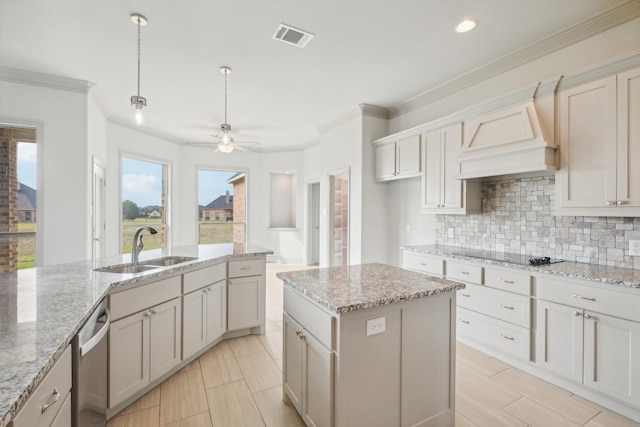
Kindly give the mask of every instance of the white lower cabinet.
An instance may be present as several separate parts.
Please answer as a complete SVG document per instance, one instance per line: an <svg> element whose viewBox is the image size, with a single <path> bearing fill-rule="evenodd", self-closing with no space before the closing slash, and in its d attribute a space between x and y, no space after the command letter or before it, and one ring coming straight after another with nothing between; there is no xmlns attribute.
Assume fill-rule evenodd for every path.
<svg viewBox="0 0 640 427"><path fill-rule="evenodd" d="M259 326L263 329L265 320L265 264L264 260L256 259L230 261L228 264L228 285L227 290L228 296L227 300L228 306L227 326L229 331L246 328L251 328ZM264 334L264 329L259 332Z"/></svg>
<svg viewBox="0 0 640 427"><path fill-rule="evenodd" d="M14 418L12 422L12 427L71 427L71 397L72 367L71 346L68 346L60 358L41 382Z"/></svg>
<svg viewBox="0 0 640 427"><path fill-rule="evenodd" d="M226 331L226 279L189 293L183 296L183 360L188 358L203 348L223 335Z"/></svg>
<svg viewBox="0 0 640 427"><path fill-rule="evenodd" d="M285 346L284 360L285 366L283 378L285 395L300 414L308 426L333 426L332 418L333 372L333 356L332 351L323 345L298 323L285 313L283 322Z"/></svg>
<svg viewBox="0 0 640 427"><path fill-rule="evenodd" d="M179 297L149 308L111 323L109 341L109 407L113 407L142 389L178 364L181 360L181 302Z"/></svg>
<svg viewBox="0 0 640 427"><path fill-rule="evenodd" d="M640 323L578 308L545 301L538 301L538 321L539 329L537 345L537 359L540 366L557 374L583 384L588 387L625 402L640 407L640 369L637 362L640 357Z"/></svg>

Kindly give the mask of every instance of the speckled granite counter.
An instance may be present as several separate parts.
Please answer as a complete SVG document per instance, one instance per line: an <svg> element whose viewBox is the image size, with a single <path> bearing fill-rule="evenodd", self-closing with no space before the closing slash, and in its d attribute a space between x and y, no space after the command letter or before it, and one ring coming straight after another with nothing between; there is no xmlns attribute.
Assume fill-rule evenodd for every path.
<svg viewBox="0 0 640 427"><path fill-rule="evenodd" d="M558 263L538 266L533 266L525 264L530 257L514 254L469 249L440 245L403 246L401 249L422 253L446 257L456 259L465 260L529 271L602 283L640 289L640 270L605 266L601 265L572 262L567 261Z"/></svg>
<svg viewBox="0 0 640 427"><path fill-rule="evenodd" d="M135 274L104 273L92 271L96 268L130 261L130 255L126 255L102 259L95 263L86 261L42 267L0 274L0 427L5 427L30 394L58 359L75 334L104 297L113 288L154 280L195 267L222 262L239 257L271 254L269 250L257 246L238 244L216 244L173 248L163 253L159 250L144 251L141 255L141 262L165 256L190 256L198 259L185 263Z"/></svg>
<svg viewBox="0 0 640 427"><path fill-rule="evenodd" d="M387 304L449 292L464 288L462 284L421 274L400 268L383 264L365 264L349 266L315 269L299 271L278 273L277 277L283 280L284 284L290 286L308 298L336 314Z"/></svg>

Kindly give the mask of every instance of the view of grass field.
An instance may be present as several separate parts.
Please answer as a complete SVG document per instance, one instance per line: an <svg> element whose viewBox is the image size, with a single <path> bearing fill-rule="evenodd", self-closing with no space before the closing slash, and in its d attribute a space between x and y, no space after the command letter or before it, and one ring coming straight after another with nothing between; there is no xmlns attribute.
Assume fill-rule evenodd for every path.
<svg viewBox="0 0 640 427"><path fill-rule="evenodd" d="M18 232L23 233L28 233L30 234L18 238L18 269L23 269L35 267L35 234L31 234L36 232L36 223L18 223Z"/></svg>
<svg viewBox="0 0 640 427"><path fill-rule="evenodd" d="M161 248L165 239L163 226L157 222L157 219L148 219L141 218L133 220L123 220L123 230L122 239L123 253L131 253L133 237L137 228L144 226L150 226L154 228L159 232L155 235L151 235L147 232L143 232L143 238L144 250ZM200 244L221 243L231 243L233 240L233 222L225 222L199 221L199 228Z"/></svg>

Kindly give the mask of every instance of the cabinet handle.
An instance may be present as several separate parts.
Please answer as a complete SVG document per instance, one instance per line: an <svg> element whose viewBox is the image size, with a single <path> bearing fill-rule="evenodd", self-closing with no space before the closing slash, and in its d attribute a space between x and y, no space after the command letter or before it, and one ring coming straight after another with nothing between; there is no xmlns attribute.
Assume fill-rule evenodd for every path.
<svg viewBox="0 0 640 427"><path fill-rule="evenodd" d="M461 296L466 297L470 297L470 294L466 294L460 293Z"/></svg>
<svg viewBox="0 0 640 427"><path fill-rule="evenodd" d="M616 201L606 201L606 205L610 206L615 205L616 205Z"/></svg>
<svg viewBox="0 0 640 427"><path fill-rule="evenodd" d="M467 275L471 274L467 271L465 271L459 270L459 273Z"/></svg>
<svg viewBox="0 0 640 427"><path fill-rule="evenodd" d="M154 309L153 309L150 311L152 315L156 314L158 312Z"/></svg>
<svg viewBox="0 0 640 427"><path fill-rule="evenodd" d="M251 267L241 267L240 270L243 271L247 271L251 270Z"/></svg>
<svg viewBox="0 0 640 427"><path fill-rule="evenodd" d="M499 281L505 283L512 284L516 283L515 282L511 280L507 280L500 278L499 277Z"/></svg>
<svg viewBox="0 0 640 427"><path fill-rule="evenodd" d="M592 317L592 316L586 313L584 313L583 317L586 319L591 319Z"/></svg>
<svg viewBox="0 0 640 427"><path fill-rule="evenodd" d="M470 324L470 322L465 320L459 319L460 322L466 324Z"/></svg>
<svg viewBox="0 0 640 427"><path fill-rule="evenodd" d="M625 200L621 200L623 201L618 201L617 204L618 206L623 205L629 202Z"/></svg>
<svg viewBox="0 0 640 427"><path fill-rule="evenodd" d="M499 332L498 335L503 338L511 341L514 341L514 338L512 337L507 336Z"/></svg>
<svg viewBox="0 0 640 427"><path fill-rule="evenodd" d="M46 404L42 406L41 413L44 413L46 410L57 402L60 396L60 394L57 388L54 387L52 395L54 396L53 401L50 403Z"/></svg>
<svg viewBox="0 0 640 427"><path fill-rule="evenodd" d="M574 315L578 317L582 315L583 314L579 311L574 311Z"/></svg>
<svg viewBox="0 0 640 427"><path fill-rule="evenodd" d="M594 301L595 303L596 299L595 298L589 297L585 297L577 294L573 294L573 297L576 298L585 300Z"/></svg>
<svg viewBox="0 0 640 427"><path fill-rule="evenodd" d="M427 266L429 264L421 262L419 264L423 266Z"/></svg>
<svg viewBox="0 0 640 427"><path fill-rule="evenodd" d="M146 317L150 317L152 313L150 312L152 311L149 311L145 313L144 316Z"/></svg>
<svg viewBox="0 0 640 427"><path fill-rule="evenodd" d="M498 306L510 310L514 310L514 307L512 306L507 306L501 303L498 304Z"/></svg>

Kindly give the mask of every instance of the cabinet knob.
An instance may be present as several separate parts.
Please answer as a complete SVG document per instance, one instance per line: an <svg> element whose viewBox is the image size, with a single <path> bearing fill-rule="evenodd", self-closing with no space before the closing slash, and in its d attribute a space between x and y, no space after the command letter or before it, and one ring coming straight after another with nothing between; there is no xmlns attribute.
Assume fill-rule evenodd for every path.
<svg viewBox="0 0 640 427"><path fill-rule="evenodd" d="M60 396L60 394L57 388L54 387L52 395L54 396L52 401L49 403L42 406L41 413L44 413L46 410L57 402Z"/></svg>

